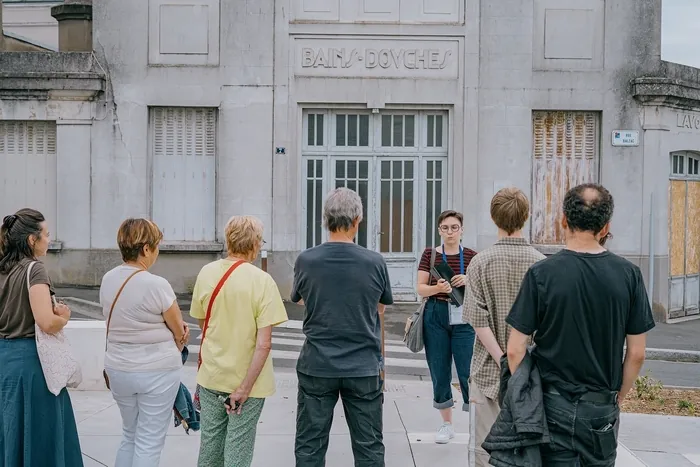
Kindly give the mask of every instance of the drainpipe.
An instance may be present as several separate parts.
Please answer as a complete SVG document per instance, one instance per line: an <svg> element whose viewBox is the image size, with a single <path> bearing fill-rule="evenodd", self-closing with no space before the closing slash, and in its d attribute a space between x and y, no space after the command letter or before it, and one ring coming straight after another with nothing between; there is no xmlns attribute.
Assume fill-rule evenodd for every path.
<svg viewBox="0 0 700 467"><path fill-rule="evenodd" d="M0 51L4 51L4 31L2 26L3 22L3 16L2 12L3 8L2 4L2 0L0 0Z"/></svg>
<svg viewBox="0 0 700 467"><path fill-rule="evenodd" d="M655 237L654 222L654 195L652 191L650 195L650 218L649 249L649 290L648 292L650 304L653 312L654 283L655 277L654 271L655 261L655 252L654 241Z"/></svg>

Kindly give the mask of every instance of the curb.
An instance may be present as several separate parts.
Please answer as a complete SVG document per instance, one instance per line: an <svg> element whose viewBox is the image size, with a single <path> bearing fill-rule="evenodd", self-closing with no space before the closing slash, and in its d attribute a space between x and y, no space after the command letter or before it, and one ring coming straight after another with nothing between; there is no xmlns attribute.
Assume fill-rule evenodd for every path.
<svg viewBox="0 0 700 467"><path fill-rule="evenodd" d="M700 351L646 348L646 360L657 361L664 361L678 363L700 363ZM75 312L97 320L104 320L101 307L98 303L73 297L60 297L60 299L73 308Z"/></svg>

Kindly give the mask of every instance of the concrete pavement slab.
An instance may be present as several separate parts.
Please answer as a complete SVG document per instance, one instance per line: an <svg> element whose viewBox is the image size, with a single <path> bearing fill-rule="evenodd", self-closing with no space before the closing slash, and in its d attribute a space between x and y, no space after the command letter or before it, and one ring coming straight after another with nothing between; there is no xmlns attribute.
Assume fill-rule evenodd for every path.
<svg viewBox="0 0 700 467"><path fill-rule="evenodd" d="M405 381L388 381L385 396L385 426L386 466L391 467L431 467L435 465L454 467L467 465L469 436L468 429L468 414L456 408L453 413L457 436L449 445L434 444L434 435L440 419L431 402L431 384L427 382ZM293 457L296 410L296 378L294 373L276 371L277 395L268 399L259 424L254 467L293 467ZM121 416L108 391L70 391L77 418L86 467L112 466L121 438ZM664 431L671 436L675 429L666 428L667 419L678 419L680 430L690 430L692 433L678 439L669 455L682 457L684 462L692 462L682 454L693 451L689 448L696 443L698 427L692 422L682 417L657 417L637 419L624 415L621 429L621 439L632 445L635 453L650 459L649 466L654 467L685 464L669 464L656 459L659 449L653 442ZM170 426L160 465L196 465L200 439L198 431L187 435L183 429ZM327 457L329 467L352 467L353 459L351 446L342 406L337 405ZM643 463L622 445L618 451L617 467L644 467ZM183 368L183 381L192 391L195 386L196 367ZM663 446L664 441L657 441L658 446ZM646 431L640 430L640 426L645 426ZM455 390L455 398L461 397Z"/></svg>

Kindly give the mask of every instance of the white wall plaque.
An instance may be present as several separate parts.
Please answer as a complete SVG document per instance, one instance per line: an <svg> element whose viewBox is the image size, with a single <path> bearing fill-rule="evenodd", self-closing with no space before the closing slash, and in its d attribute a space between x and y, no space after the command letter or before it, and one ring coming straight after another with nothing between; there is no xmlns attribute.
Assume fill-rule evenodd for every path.
<svg viewBox="0 0 700 467"><path fill-rule="evenodd" d="M632 147L639 146L639 131L633 130L614 130L612 133L612 146L621 147Z"/></svg>
<svg viewBox="0 0 700 467"><path fill-rule="evenodd" d="M405 78L458 79L460 65L459 42L455 40L416 40L368 38L363 39L325 38L300 38L295 40L295 74L299 76L342 77Z"/></svg>

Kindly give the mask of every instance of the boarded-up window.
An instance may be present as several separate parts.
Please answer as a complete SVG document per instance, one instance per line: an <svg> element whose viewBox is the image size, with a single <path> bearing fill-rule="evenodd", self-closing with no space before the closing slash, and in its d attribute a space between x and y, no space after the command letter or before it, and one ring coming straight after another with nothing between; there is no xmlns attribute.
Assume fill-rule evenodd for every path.
<svg viewBox="0 0 700 467"><path fill-rule="evenodd" d="M212 241L216 240L215 217L216 191L216 109L205 108L155 107L150 109L150 143L153 168L153 219L163 231L165 241Z"/></svg>
<svg viewBox="0 0 700 467"><path fill-rule="evenodd" d="M680 152L671 155L671 179L669 193L669 229L668 233L669 243L670 271L669 298L669 316L673 319L700 313L700 224L696 221L700 216L700 158L696 153Z"/></svg>
<svg viewBox="0 0 700 467"><path fill-rule="evenodd" d="M41 211L49 223L52 234L56 231L57 189L56 123L51 121L0 121L0 218L23 208L28 207Z"/></svg>
<svg viewBox="0 0 700 467"><path fill-rule="evenodd" d="M579 184L597 181L597 172L599 147L598 140L599 114L594 112L560 111L535 111L533 115L533 150L532 239L533 243L548 245L564 244L564 233L561 227L563 212L562 207L565 194L571 188Z"/></svg>

